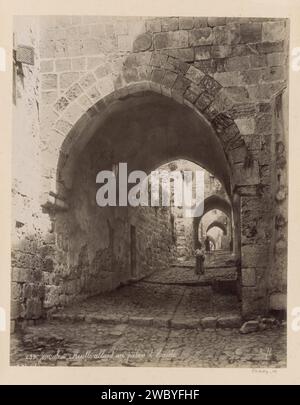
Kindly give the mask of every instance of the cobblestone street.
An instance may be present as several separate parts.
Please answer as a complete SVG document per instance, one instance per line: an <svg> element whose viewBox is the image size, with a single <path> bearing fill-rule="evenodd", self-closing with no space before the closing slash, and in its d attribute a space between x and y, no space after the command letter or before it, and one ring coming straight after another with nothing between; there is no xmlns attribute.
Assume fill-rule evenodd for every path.
<svg viewBox="0 0 300 405"><path fill-rule="evenodd" d="M51 320L28 327L23 331L12 336L11 361L12 365L135 366L222 367L285 367L286 338L284 326L277 326L275 328L244 335L239 332L241 322L237 298L233 295L214 293L210 285L202 286L197 284L181 285L181 279L184 272L191 282L193 270L172 268L167 273L172 282L162 284L162 274L160 279L151 276L143 281L120 288L116 291L88 299L84 302L73 305L53 315Z"/></svg>

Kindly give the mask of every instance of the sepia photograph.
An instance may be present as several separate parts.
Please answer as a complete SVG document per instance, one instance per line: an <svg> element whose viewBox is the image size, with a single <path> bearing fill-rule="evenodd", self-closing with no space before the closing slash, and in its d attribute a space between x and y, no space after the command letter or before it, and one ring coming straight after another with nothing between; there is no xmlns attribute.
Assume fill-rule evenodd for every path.
<svg viewBox="0 0 300 405"><path fill-rule="evenodd" d="M6 57L12 68L11 239L10 300L10 366L244 368L287 368L288 147L290 18L192 15L185 16L48 15L15 15L13 19L13 54Z"/></svg>

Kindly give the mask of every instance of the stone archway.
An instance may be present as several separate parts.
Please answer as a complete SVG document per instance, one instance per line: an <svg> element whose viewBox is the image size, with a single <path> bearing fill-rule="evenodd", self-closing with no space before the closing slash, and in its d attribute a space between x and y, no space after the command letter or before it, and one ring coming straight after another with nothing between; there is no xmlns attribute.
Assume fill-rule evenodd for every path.
<svg viewBox="0 0 300 405"><path fill-rule="evenodd" d="M95 115L100 120L104 120L113 105L131 95L147 91L151 91L166 96L188 107L212 126L220 141L232 172L232 185L244 186L250 183L258 183L258 165L252 158L243 138L235 121L232 110L236 102L229 90L221 86L214 78L182 60L166 55L162 52L136 52L111 64L101 64L78 81L73 83L52 105L56 118L50 132L55 131L61 134L61 138L55 137L57 157L61 164L69 155L69 148L78 142L78 148L84 147L80 144L89 140L80 136L80 131L84 128L95 125ZM116 72L113 80L110 71ZM51 188L54 193L58 190Z"/></svg>
<svg viewBox="0 0 300 405"><path fill-rule="evenodd" d="M62 155L58 167L58 184L63 186L63 197L68 208L65 212L56 213L55 230L59 240L72 240L67 250L62 246L58 246L65 265L71 276L78 273L81 279L83 273L88 272L88 268L94 269L89 277L94 281L87 281L88 288L111 289L128 280L129 260L125 253L131 249L126 238L129 224L136 228L137 238L145 248L141 257L136 259L141 270L137 277L142 277L150 270L158 266L152 246L161 241L165 251L161 252L159 261L166 265L169 259L168 252L168 234L156 234L152 245L143 239L143 228L139 224L139 219L144 213L132 214L132 209L113 207L99 209L95 204L95 179L99 170L110 170L117 162L127 162L129 171L135 169L150 172L165 162L180 158L186 158L203 167L220 179L230 194L231 187L231 170L219 139L207 121L203 119L187 106L180 105L177 101L163 95L150 91L135 93L113 103L105 115L95 114L93 124L83 128L80 119L69 136L76 135L74 143L70 145L68 136L65 141L69 146L68 155ZM143 224L147 223L149 228L153 227L150 213L147 217L143 219ZM112 243L108 237L110 229L114 232ZM160 213L162 222L166 223L165 213ZM98 240L99 229L104 231ZM101 274L105 272L106 282ZM186 136L182 137L184 131Z"/></svg>
<svg viewBox="0 0 300 405"><path fill-rule="evenodd" d="M131 72L135 73L128 76L126 68L119 70L116 81L112 81L111 77L101 65L81 79L79 83L74 83L66 90L64 95L54 102L53 108L59 115L51 130L62 134L61 138L57 138L57 161L56 182L49 184L50 191L45 194L43 205L44 209L54 212L68 209L68 198L69 192L72 188L72 175L76 161L99 127L106 124L112 116L122 110L124 103L138 105L144 97L149 98L158 97L161 102L166 104L171 103L190 117L188 121L190 131L183 127L182 133L194 133L194 140L199 141L198 146L192 143L192 150L182 154L176 154L160 157L157 161L150 164L144 169L151 170L151 165L157 165L174 158L186 158L199 164L213 173L221 180L230 198L235 199L235 229L239 236L239 199L233 197L249 186L256 186L259 182L259 176L258 165L248 150L231 111L235 103L230 94L216 80L195 67L170 56L165 59L160 53L151 52L146 62L138 53L132 57L132 62L128 56L124 62L131 63ZM203 143L210 147L214 143L221 159L224 163L225 170L218 171L213 163L204 162L197 154L200 150L200 138L196 136L195 127L200 124L208 130L210 137ZM218 157L214 161L221 165ZM240 256L240 242L237 251ZM169 62L165 67L163 60Z"/></svg>
<svg viewBox="0 0 300 405"><path fill-rule="evenodd" d="M232 208L230 202L226 199L225 198L215 194L206 198L204 202L204 211L202 215L203 215L212 209L219 209L219 210L224 212L228 217L230 217L232 212Z"/></svg>

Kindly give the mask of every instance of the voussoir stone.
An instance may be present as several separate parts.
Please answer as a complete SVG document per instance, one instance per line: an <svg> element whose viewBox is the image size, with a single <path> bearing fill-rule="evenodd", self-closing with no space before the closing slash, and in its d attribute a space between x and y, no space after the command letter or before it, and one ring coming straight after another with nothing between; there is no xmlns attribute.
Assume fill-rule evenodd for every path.
<svg viewBox="0 0 300 405"><path fill-rule="evenodd" d="M187 72L185 76L194 83L197 84L199 84L201 80L204 76L204 73L202 72L198 69L191 65Z"/></svg>
<svg viewBox="0 0 300 405"><path fill-rule="evenodd" d="M215 57L216 56L212 56L211 51L212 53L211 49L212 47L206 45L202 45L202 46L195 47L195 60L207 60L211 57Z"/></svg>

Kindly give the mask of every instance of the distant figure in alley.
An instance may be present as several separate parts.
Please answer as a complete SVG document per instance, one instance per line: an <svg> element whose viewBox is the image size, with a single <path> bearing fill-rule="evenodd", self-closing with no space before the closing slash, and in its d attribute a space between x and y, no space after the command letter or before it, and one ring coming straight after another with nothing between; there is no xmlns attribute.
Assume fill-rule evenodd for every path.
<svg viewBox="0 0 300 405"><path fill-rule="evenodd" d="M201 242L200 241L195 251L196 261L196 267L195 272L197 275L204 274L204 270L205 252Z"/></svg>
<svg viewBox="0 0 300 405"><path fill-rule="evenodd" d="M204 244L205 242L205 250L206 252L210 252L211 248L210 245L210 241L208 236L206 236L205 240Z"/></svg>

